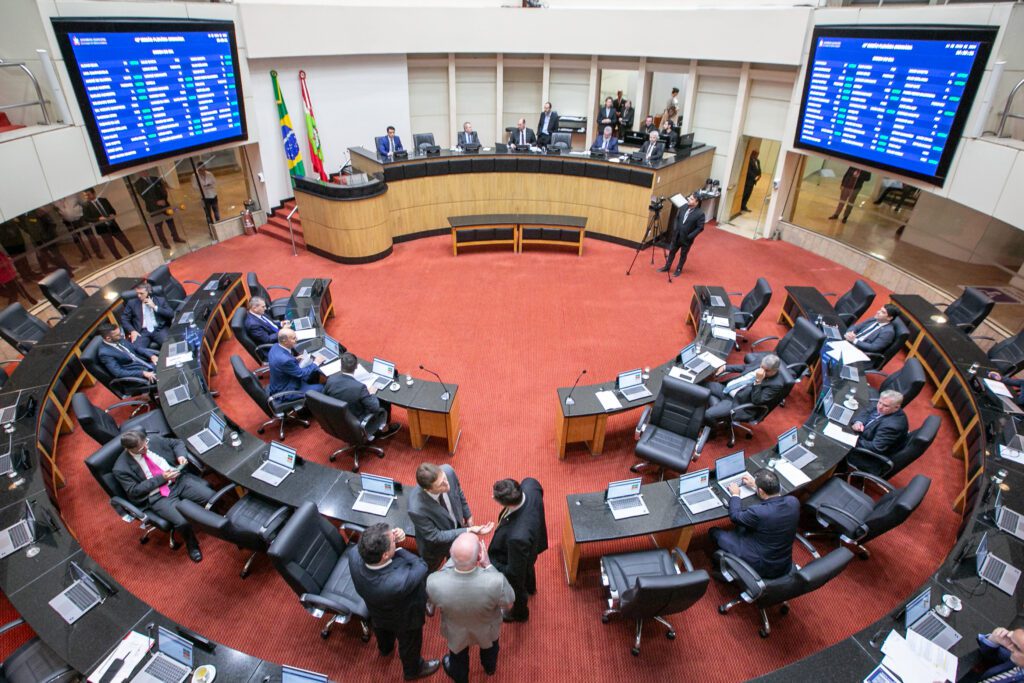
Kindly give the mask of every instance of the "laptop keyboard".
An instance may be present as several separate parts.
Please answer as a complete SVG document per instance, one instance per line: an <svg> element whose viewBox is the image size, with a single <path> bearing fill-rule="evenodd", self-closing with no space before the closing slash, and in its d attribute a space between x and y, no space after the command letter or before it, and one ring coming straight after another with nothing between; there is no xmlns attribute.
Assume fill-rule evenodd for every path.
<svg viewBox="0 0 1024 683"><path fill-rule="evenodd" d="M387 505L391 498L388 496L371 492L363 491L362 496L363 501L371 505L380 506Z"/></svg>
<svg viewBox="0 0 1024 683"><path fill-rule="evenodd" d="M710 366L706 361L700 360L692 360L686 364L686 368L695 374L698 374Z"/></svg>
<svg viewBox="0 0 1024 683"><path fill-rule="evenodd" d="M266 473L274 477L284 477L290 470L286 467L269 461L264 463L261 469Z"/></svg>
<svg viewBox="0 0 1024 683"><path fill-rule="evenodd" d="M723 307L725 304L724 300L720 297L716 295L712 295L710 298L711 305L715 307Z"/></svg>
<svg viewBox="0 0 1024 683"><path fill-rule="evenodd" d="M1020 517L1018 514L1005 508L1002 508L1002 520L1004 528L1012 531L1017 529L1019 525ZM0 459L0 463L3 463L2 459ZM2 466L0 466L0 471L2 471Z"/></svg>
<svg viewBox="0 0 1024 683"><path fill-rule="evenodd" d="M79 582L69 588L65 593L66 597L77 607L83 611L92 605L96 601L97 597L94 592L83 583Z"/></svg>
<svg viewBox="0 0 1024 683"><path fill-rule="evenodd" d="M831 420L839 422L843 421L846 415L846 409L835 404L829 412L828 417Z"/></svg>
<svg viewBox="0 0 1024 683"><path fill-rule="evenodd" d="M691 504L695 504L704 502L715 497L709 490L705 489L705 490L693 492L685 495L686 501Z"/></svg>
<svg viewBox="0 0 1024 683"><path fill-rule="evenodd" d="M1006 565L1001 562L997 562L989 561L982 573L982 576L986 579L997 585L998 585L1004 573L1005 573Z"/></svg>
<svg viewBox="0 0 1024 683"><path fill-rule="evenodd" d="M207 431L199 432L199 439L205 446L211 447L219 443L218 439L211 433Z"/></svg>
<svg viewBox="0 0 1024 683"><path fill-rule="evenodd" d="M621 390L622 395L630 400L634 400L641 397L645 396L644 387L629 387L629 388Z"/></svg>
<svg viewBox="0 0 1024 683"><path fill-rule="evenodd" d="M610 500L609 503L610 507L614 510L626 510L641 507L642 501L637 497L630 497L626 498L619 498Z"/></svg>
<svg viewBox="0 0 1024 683"><path fill-rule="evenodd" d="M9 454L0 455L0 474L5 474L12 471L13 469L11 458Z"/></svg>
<svg viewBox="0 0 1024 683"><path fill-rule="evenodd" d="M145 669L146 673L163 682L168 683L177 683L185 672L183 665L175 663L161 657L152 659Z"/></svg>
<svg viewBox="0 0 1024 683"><path fill-rule="evenodd" d="M932 640L942 632L945 628L945 624L934 615L930 613L923 617L918 623L914 625L913 630L928 640Z"/></svg>
<svg viewBox="0 0 1024 683"><path fill-rule="evenodd" d="M16 548L28 544L31 540L31 536L25 523L20 523L10 528L10 537L12 545Z"/></svg>

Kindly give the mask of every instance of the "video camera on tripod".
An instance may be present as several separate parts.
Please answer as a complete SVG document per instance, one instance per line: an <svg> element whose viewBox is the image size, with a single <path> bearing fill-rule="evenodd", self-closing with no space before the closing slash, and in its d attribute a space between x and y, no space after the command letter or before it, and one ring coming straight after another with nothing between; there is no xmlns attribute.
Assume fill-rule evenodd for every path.
<svg viewBox="0 0 1024 683"><path fill-rule="evenodd" d="M650 201L649 210L656 213L660 211L663 207L666 196L652 196Z"/></svg>

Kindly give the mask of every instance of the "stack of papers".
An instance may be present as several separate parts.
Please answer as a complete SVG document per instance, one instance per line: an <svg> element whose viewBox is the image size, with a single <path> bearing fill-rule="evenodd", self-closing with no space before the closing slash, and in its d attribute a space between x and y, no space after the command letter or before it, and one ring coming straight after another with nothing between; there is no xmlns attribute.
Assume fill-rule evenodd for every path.
<svg viewBox="0 0 1024 683"><path fill-rule="evenodd" d="M775 469L778 474L782 476L794 487L798 487L811 481L809 477L803 473L803 471L784 459L780 459L775 465Z"/></svg>
<svg viewBox="0 0 1024 683"><path fill-rule="evenodd" d="M596 392L596 397L606 411L621 409L622 405L615 395L614 392L609 390L609 391Z"/></svg>
<svg viewBox="0 0 1024 683"><path fill-rule="evenodd" d="M840 425L830 422L823 430L824 435L832 439L845 444L851 447L855 446L858 438L857 434L846 432Z"/></svg>
<svg viewBox="0 0 1024 683"><path fill-rule="evenodd" d="M869 360L868 356L852 344L844 340L830 342L826 344L827 348L826 355L846 365L862 362Z"/></svg>
<svg viewBox="0 0 1024 683"><path fill-rule="evenodd" d="M128 633L118 646L92 673L87 679L89 683L96 683L102 679L115 661L122 660L117 672L108 679L109 683L121 683L127 680L133 671L147 654L150 646L150 639L143 634L132 631Z"/></svg>
<svg viewBox="0 0 1024 683"><path fill-rule="evenodd" d="M984 377L983 381L988 389L997 395L1009 398L1014 398L1008 387L1003 382L990 379Z"/></svg>
<svg viewBox="0 0 1024 683"><path fill-rule="evenodd" d="M712 335L716 338L722 340L735 341L736 337L735 331L727 327L717 326L712 326Z"/></svg>
<svg viewBox="0 0 1024 683"><path fill-rule="evenodd" d="M885 656L882 663L887 669L902 679L903 683L932 683L936 681L956 681L958 660L954 655L913 631L908 631L906 640L895 631L891 631L881 648Z"/></svg>
<svg viewBox="0 0 1024 683"><path fill-rule="evenodd" d="M729 327L730 322L728 318L723 317L713 316L711 320L712 324L716 326L725 327Z"/></svg>

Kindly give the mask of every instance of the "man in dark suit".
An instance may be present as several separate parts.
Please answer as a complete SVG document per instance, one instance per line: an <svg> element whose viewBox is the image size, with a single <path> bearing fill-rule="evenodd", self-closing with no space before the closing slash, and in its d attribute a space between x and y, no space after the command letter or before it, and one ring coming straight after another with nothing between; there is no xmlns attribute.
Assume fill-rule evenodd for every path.
<svg viewBox="0 0 1024 683"><path fill-rule="evenodd" d="M115 240L121 243L130 255L135 252L134 248L116 221L116 211L107 198L98 198L94 188L89 188L83 191L83 221L94 225L96 233L101 237L115 259L120 259L121 256L115 244Z"/></svg>
<svg viewBox="0 0 1024 683"><path fill-rule="evenodd" d="M377 152L382 157L393 157L396 152L404 151L400 138L395 134L396 130L394 126L388 126L386 130L387 135L376 139L377 145Z"/></svg>
<svg viewBox="0 0 1024 683"><path fill-rule="evenodd" d="M863 185L872 178L869 172L850 166L841 180L840 198L835 211L828 219L837 219L842 211L843 215L841 222L846 223Z"/></svg>
<svg viewBox="0 0 1024 683"><path fill-rule="evenodd" d="M738 528L734 531L718 528L711 529L710 536L717 548L734 555L751 565L762 579L774 579L785 575L792 569L792 546L797 530L800 513L800 503L794 496L780 496L780 484L778 476L774 471L762 469L752 477L747 473L743 478L743 484L755 490L760 502L743 509L739 495L739 486L735 483L730 485L729 514L731 520Z"/></svg>
<svg viewBox="0 0 1024 683"><path fill-rule="evenodd" d="M322 389L323 393L347 404L353 415L361 421L368 416L372 416L366 424L367 433L376 434L376 440L388 438L398 432L401 426L397 423L390 423L391 405L388 401L380 401L376 395L376 386L371 390L354 376L358 363L356 356L350 353L343 353L340 357L341 371L329 377Z"/></svg>
<svg viewBox="0 0 1024 683"><path fill-rule="evenodd" d="M153 296L151 286L145 282L141 282L134 287L136 298L125 302L121 316L121 322L131 344L142 354L147 354L149 349L159 349L167 339L169 325L173 320L174 312L162 297Z"/></svg>
<svg viewBox="0 0 1024 683"><path fill-rule="evenodd" d="M741 202L741 211L746 212L751 212L747 205L754 187L761 177L761 166L759 160L759 150L753 150L749 159Z"/></svg>
<svg viewBox="0 0 1024 683"><path fill-rule="evenodd" d="M606 125L601 136L596 138L591 147L591 151L602 151L608 154L613 154L618 153L618 140L612 134L612 127Z"/></svg>
<svg viewBox="0 0 1024 683"><path fill-rule="evenodd" d="M635 111L631 100L626 100L626 101L620 112L619 131L619 136L624 137L624 132L630 130L634 121Z"/></svg>
<svg viewBox="0 0 1024 683"><path fill-rule="evenodd" d="M146 209L163 248L167 250L171 248L164 233L163 227L166 222L174 242L184 244L184 240L178 235L173 218L173 210L170 205L167 183L163 178L151 175L149 171L143 171L134 184L135 189L144 201Z"/></svg>
<svg viewBox="0 0 1024 683"><path fill-rule="evenodd" d="M625 105L626 101L621 90L618 90L617 93L616 98L614 98L612 102L615 109L620 115Z"/></svg>
<svg viewBox="0 0 1024 683"><path fill-rule="evenodd" d="M478 526L473 524L473 517L455 472L449 465L438 465L423 462L416 471L417 486L409 496L408 513L416 531L416 539L420 554L431 570L438 568L449 552L452 542L461 534L467 531L479 535L487 535L493 528L493 522Z"/></svg>
<svg viewBox="0 0 1024 683"><path fill-rule="evenodd" d="M353 585L366 604L380 654L385 657L393 653L396 639L406 681L431 676L440 666L439 659L425 660L421 657L423 629L427 599L425 582L429 569L424 561L409 551L395 546L406 538L404 531L382 522L372 525L363 532L358 543L359 558L350 555L349 564Z"/></svg>
<svg viewBox="0 0 1024 683"><path fill-rule="evenodd" d="M540 115L537 127L537 136L538 144L545 146L550 143L552 134L558 131L559 123L559 115L557 111L553 110L550 102L546 102L543 106L543 110Z"/></svg>
<svg viewBox="0 0 1024 683"><path fill-rule="evenodd" d="M644 162L649 163L654 163L661 160L664 152L664 145L659 138L659 132L653 129L648 135L648 139L643 145L640 150Z"/></svg>
<svg viewBox="0 0 1024 683"><path fill-rule="evenodd" d="M248 311L244 321L244 327L246 332L255 344L260 345L276 343L279 331L283 328L290 326L290 321L276 321L267 314L267 303L262 297L252 296L248 304Z"/></svg>
<svg viewBox="0 0 1024 683"><path fill-rule="evenodd" d="M845 335L846 340L864 352L879 353L889 347L895 339L895 330L891 323L899 313L899 309L893 304L885 304L878 310L873 318L856 324L849 328Z"/></svg>
<svg viewBox="0 0 1024 683"><path fill-rule="evenodd" d="M653 132L657 132L658 130L656 125L655 125L653 116L647 116L642 124L641 124L638 132L646 136Z"/></svg>
<svg viewBox="0 0 1024 683"><path fill-rule="evenodd" d="M745 366L739 365L727 365L720 368L717 374L721 375L729 372L740 373L737 377L726 383L712 382L707 385L711 393L705 415L707 422L718 422L728 417L732 409L736 406L747 404L772 408L781 400L785 385L784 379L779 370L781 360L777 355L770 353L762 357L759 362Z"/></svg>
<svg viewBox="0 0 1024 683"><path fill-rule="evenodd" d="M503 616L505 621L526 621L529 617L528 596L536 593L535 563L538 555L548 548L548 542L543 499L543 490L537 479L526 477L520 483L513 479L503 479L493 483L493 499L503 506L489 550L490 561L506 578L515 591L515 601L511 610Z"/></svg>
<svg viewBox="0 0 1024 683"><path fill-rule="evenodd" d="M679 211L676 220L670 248L667 257L666 264L657 272L669 272L677 252L680 252L680 260L673 274L677 278L681 273L689 252L697 236L703 231L705 224L705 216L701 208L701 200L692 194L687 200L687 206Z"/></svg>
<svg viewBox="0 0 1024 683"><path fill-rule="evenodd" d="M469 145L480 145L478 134L474 131L471 123L467 121L464 124L462 132L458 134L457 140L457 144L461 149Z"/></svg>
<svg viewBox="0 0 1024 683"><path fill-rule="evenodd" d="M320 390L321 385L313 381L319 371L318 365L304 353L301 361L295 357L294 351L297 341L295 331L289 328L282 328L278 334L278 343L270 349L268 355L269 375L268 394L273 395L283 392L295 392L285 400L296 400L312 390Z"/></svg>
<svg viewBox="0 0 1024 683"><path fill-rule="evenodd" d="M887 456L896 453L906 444L909 429L907 417L901 408L903 397L899 391L887 390L880 394L874 409L867 408L855 417L851 429L859 434L856 446Z"/></svg>
<svg viewBox="0 0 1024 683"><path fill-rule="evenodd" d="M604 106L598 111L598 123L602 126L609 126L614 129L617 126L619 118L618 112L614 105L611 97L607 97L604 102Z"/></svg>
<svg viewBox="0 0 1024 683"><path fill-rule="evenodd" d="M537 144L537 139L533 130L526 127L526 123L524 118L520 118L517 123L517 129L511 132L508 144L514 149L519 149L528 150L531 145Z"/></svg>
<svg viewBox="0 0 1024 683"><path fill-rule="evenodd" d="M155 352L142 353L131 345L124 342L121 329L115 325L103 324L96 329L103 341L98 350L98 360L112 377L117 378L133 377L143 379L151 383L156 381L155 369L158 358Z"/></svg>
<svg viewBox="0 0 1024 683"><path fill-rule="evenodd" d="M190 500L204 506L216 493L201 477L181 471L188 463L185 445L181 440L156 436L148 437L143 431L127 431L120 438L124 450L115 463L113 470L114 476L130 501L135 504L147 506L171 524L184 540L190 559L194 562L201 562L202 556L198 542L190 524L177 510L176 505L179 500Z"/></svg>

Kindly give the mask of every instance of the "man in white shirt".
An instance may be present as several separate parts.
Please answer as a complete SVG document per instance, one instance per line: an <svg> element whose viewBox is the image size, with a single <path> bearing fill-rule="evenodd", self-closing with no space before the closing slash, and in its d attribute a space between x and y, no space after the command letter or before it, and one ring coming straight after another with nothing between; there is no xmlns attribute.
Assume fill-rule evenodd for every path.
<svg viewBox="0 0 1024 683"><path fill-rule="evenodd" d="M193 185L200 193L203 203L208 223L212 223L220 220L220 215L217 194L217 181L214 175L203 166L197 167L197 174L193 179Z"/></svg>

